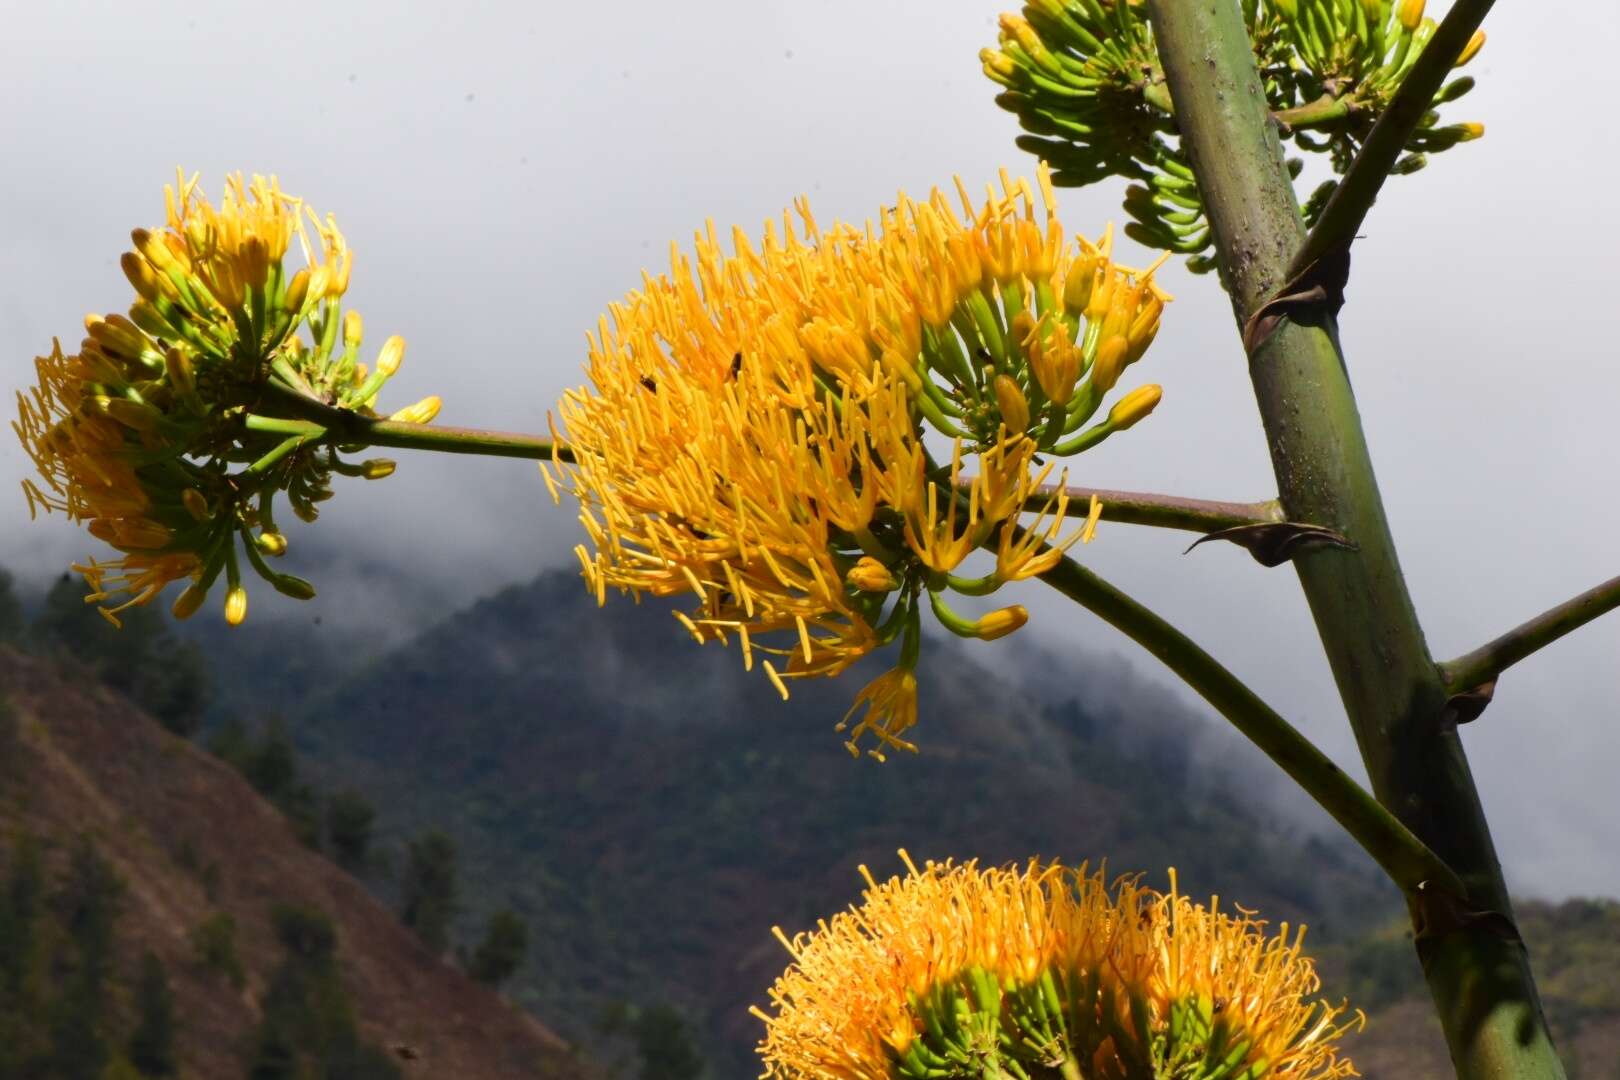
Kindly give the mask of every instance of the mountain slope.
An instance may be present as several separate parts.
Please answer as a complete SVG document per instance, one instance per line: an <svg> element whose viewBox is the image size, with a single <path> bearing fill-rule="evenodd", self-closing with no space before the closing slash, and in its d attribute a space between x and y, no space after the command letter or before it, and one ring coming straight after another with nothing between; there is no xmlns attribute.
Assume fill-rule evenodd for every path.
<svg viewBox="0 0 1620 1080"><path fill-rule="evenodd" d="M1076 862L1108 856L1110 867L1161 878L1166 865L1177 865L1184 886L1343 936L1399 910L1397 899L1359 854L1336 844L1300 839L1272 811L1202 765L1202 721L1161 707L1140 717L1108 686L1074 700L1041 700L980 666L953 641L930 642L923 651L920 755L851 761L831 728L874 667L831 681L800 683L784 704L761 675L744 673L735 650L695 646L659 604L613 599L600 611L572 575L554 574L503 592L448 620L303 708L293 725L313 764L358 785L380 806L382 826L404 834L444 825L461 844L468 899L464 937L496 906L514 906L535 929L531 961L515 982L516 996L579 1037L606 1001L675 1002L706 1026L721 1076L746 1075L758 1026L746 1013L787 961L769 928L802 929L858 896L857 863L889 874L903 845L917 857L1020 860L1036 854Z"/></svg>
<svg viewBox="0 0 1620 1080"><path fill-rule="evenodd" d="M53 666L0 646L0 693L7 707L0 721L0 839L38 838L54 864L86 836L122 880L117 969L130 972L145 950L156 955L168 972L178 1019L177 1051L186 1076L243 1076L245 1058L286 951L277 941L273 904L327 916L336 931L338 972L363 1038L381 1048L410 1047L398 1064L406 1076L555 1077L561 1080L589 1075L554 1033L431 955L359 883L296 841L284 819L231 770L94 683L64 675ZM235 923L235 949L245 977L239 990L198 960L192 937L206 922L224 915Z"/></svg>

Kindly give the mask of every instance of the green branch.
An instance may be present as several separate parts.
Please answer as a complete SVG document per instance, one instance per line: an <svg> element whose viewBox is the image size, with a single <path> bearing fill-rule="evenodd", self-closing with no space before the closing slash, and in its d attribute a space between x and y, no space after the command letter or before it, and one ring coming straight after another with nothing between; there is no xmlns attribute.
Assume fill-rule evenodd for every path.
<svg viewBox="0 0 1620 1080"><path fill-rule="evenodd" d="M410 423L367 417L353 411L332 406L295 390L271 382L266 384L265 405L325 428L332 442L384 447L429 450L440 452L544 460L574 461L572 451L565 447L559 448L550 440L526 434L440 425Z"/></svg>
<svg viewBox="0 0 1620 1080"><path fill-rule="evenodd" d="M1068 493L1068 516L1086 516L1092 496L1102 503L1102 521L1207 533L1242 525L1279 523L1284 520L1277 500L1247 503L1194 499L1159 494L1073 486L1043 485L1034 491L1024 504L1025 511L1037 511L1060 490Z"/></svg>
<svg viewBox="0 0 1620 1080"><path fill-rule="evenodd" d="M1438 666L1449 693L1464 692L1493 679L1507 668L1600 616L1620 606L1620 577L1615 577L1540 614L1477 649Z"/></svg>
<svg viewBox="0 0 1620 1080"><path fill-rule="evenodd" d="M1433 107L1434 97L1495 0L1456 0L1394 94L1384 113L1380 116L1290 266L1288 275L1291 279L1327 253L1351 244L1384 182L1418 124Z"/></svg>
<svg viewBox="0 0 1620 1080"><path fill-rule="evenodd" d="M1325 94L1314 101L1273 113L1275 120L1286 129L1312 128L1326 125L1348 116L1351 110L1349 100L1330 94Z"/></svg>
<svg viewBox="0 0 1620 1080"><path fill-rule="evenodd" d="M1149 609L1070 558L1066 557L1040 579L1103 619L1154 655L1269 757L1338 822L1409 896L1425 881L1457 896L1463 893L1462 883L1446 864L1371 795L1241 681L1184 634Z"/></svg>

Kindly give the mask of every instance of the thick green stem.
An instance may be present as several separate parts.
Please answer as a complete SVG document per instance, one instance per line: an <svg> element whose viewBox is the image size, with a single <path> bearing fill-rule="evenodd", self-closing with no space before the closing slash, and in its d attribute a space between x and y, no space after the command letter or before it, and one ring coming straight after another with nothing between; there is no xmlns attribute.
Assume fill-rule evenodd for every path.
<svg viewBox="0 0 1620 1080"><path fill-rule="evenodd" d="M1295 564L1375 791L1383 803L1464 878L1466 907L1511 917L1511 908L1487 825L1456 729L1442 722L1446 694L1402 577L1330 312L1318 309L1287 319L1254 346L1248 364L1270 447L1282 506L1288 519L1321 525L1353 540L1358 548L1321 547L1300 554ZM1304 237L1297 203L1252 57L1238 0L1148 0L1159 52L1176 105L1183 146L1191 157L1216 243L1222 272L1240 327L1285 284ZM1436 919L1415 904L1420 954L1458 1075L1470 1080L1562 1077L1522 944L1499 932L1503 919Z"/></svg>
<svg viewBox="0 0 1620 1080"><path fill-rule="evenodd" d="M1464 692L1497 677L1503 670L1602 615L1620 606L1620 577L1615 577L1540 614L1477 649L1440 665L1440 670L1448 691L1452 693Z"/></svg>
<svg viewBox="0 0 1620 1080"><path fill-rule="evenodd" d="M1324 254L1351 243L1389 173L1423 116L1432 108L1433 99L1495 0L1456 0L1435 33L1411 67L1328 202L1315 227L1294 257L1290 275L1297 274Z"/></svg>
<svg viewBox="0 0 1620 1080"><path fill-rule="evenodd" d="M1201 696L1318 802L1368 853L1402 889L1412 894L1423 881L1460 891L1461 882L1432 850L1312 743L1209 654L1158 615L1067 556L1040 579L1095 614L1146 649Z"/></svg>

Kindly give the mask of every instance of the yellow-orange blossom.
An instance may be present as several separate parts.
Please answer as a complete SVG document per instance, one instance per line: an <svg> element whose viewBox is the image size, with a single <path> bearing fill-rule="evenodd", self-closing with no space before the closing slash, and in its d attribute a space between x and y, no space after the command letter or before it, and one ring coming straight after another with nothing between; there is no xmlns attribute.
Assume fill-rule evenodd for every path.
<svg viewBox="0 0 1620 1080"><path fill-rule="evenodd" d="M608 589L698 597L698 609L679 616L698 641L738 639L746 667L761 653L765 671L785 696L784 678L835 674L894 637L914 638L918 595L935 591L978 545L1000 543L992 587L1042 572L1096 521L1060 538L1064 501L1054 497L1021 543L1010 528L1054 464L1036 465L1036 453L1052 449L1062 424L1082 421L1153 338L1165 297L1146 274L1112 264L1108 242L1066 250L1043 170L1044 220L1037 220L1031 186L1007 180L976 210L958 183L964 218L938 190L921 204L902 196L878 226L819 228L804 201L756 246L738 229L726 256L711 224L690 259L672 247L671 269L612 306L589 341L588 387L567 393L560 406L565 440L578 464L559 468L578 500L592 547L578 550L587 581L601 601ZM903 747L915 710L914 643L899 668L862 695L869 711L851 733L851 749L868 733L882 745ZM922 441L924 418L953 436L950 462L936 471ZM1096 428L1102 434L1134 424L1157 401L1156 391ZM981 636L1006 632L1023 621L1021 609L967 628Z"/></svg>
<svg viewBox="0 0 1620 1080"><path fill-rule="evenodd" d="M1126 877L1109 886L1103 875L1032 861L1023 869L928 863L920 871L902 851L909 874L879 883L862 867L868 885L860 904L791 939L776 931L795 961L769 992L774 1014L753 1010L768 1025L760 1048L769 1076L785 1080L878 1080L915 1075L928 1054L946 1054L927 1075L980 1077L980 1071L949 1062L953 1050L976 1062L1031 1054L1050 1071L1068 1061L1085 1080L1175 1075L1323 1080L1356 1074L1336 1042L1361 1019L1315 998L1319 985L1312 962L1301 952L1302 933L1268 936L1251 914L1227 915L1176 893L1157 893ZM986 1046L940 1029L965 1011L999 1036ZM1220 1070L1160 1071L1170 1063L1202 1058L1214 1043ZM1032 1023L1019 995L1044 990L1040 1022ZM973 1023L959 1023L957 1033L975 1031ZM950 1017L925 1015L943 1007Z"/></svg>

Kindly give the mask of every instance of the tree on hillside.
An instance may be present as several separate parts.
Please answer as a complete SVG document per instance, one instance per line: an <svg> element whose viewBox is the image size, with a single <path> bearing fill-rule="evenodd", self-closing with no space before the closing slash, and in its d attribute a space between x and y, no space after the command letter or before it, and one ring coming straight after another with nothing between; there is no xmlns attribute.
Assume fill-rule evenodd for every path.
<svg viewBox="0 0 1620 1080"><path fill-rule="evenodd" d="M262 1019L255 1036L248 1071L249 1080L301 1080L306 1077L322 1080L399 1080L399 1068L379 1049L360 1040L353 1006L343 984L336 958L338 942L335 926L323 912L278 902L272 909L272 923L285 952L284 961L272 978L262 1004Z"/></svg>
<svg viewBox="0 0 1620 1080"><path fill-rule="evenodd" d="M145 1077L171 1077L178 1074L178 1062L175 1041L176 1034L173 996L164 966L149 950L143 957L134 992L137 1021L128 1043L128 1057L131 1064Z"/></svg>
<svg viewBox="0 0 1620 1080"><path fill-rule="evenodd" d="M528 945L528 926L523 918L509 909L502 909L491 917L482 940L471 955L467 966L470 973L476 980L496 988L516 972L524 960Z"/></svg>
<svg viewBox="0 0 1620 1080"><path fill-rule="evenodd" d="M642 1065L638 1080L698 1080L706 1071L704 1059L699 1052L689 1024L678 1010L669 1005L657 1005L641 1010L632 1027Z"/></svg>
<svg viewBox="0 0 1620 1080"><path fill-rule="evenodd" d="M14 576L7 570L0 568L0 644L18 644L23 637L26 626L24 614L20 602L16 596L13 588Z"/></svg>
<svg viewBox="0 0 1620 1080"><path fill-rule="evenodd" d="M353 789L344 789L334 794L328 802L326 810L326 829L332 852L340 864L352 870L363 868L368 854L376 815L375 807L362 795Z"/></svg>
<svg viewBox="0 0 1620 1080"><path fill-rule="evenodd" d="M125 885L87 836L81 836L70 856L67 872L52 899L60 924L74 947L71 966L51 1007L52 1075L67 1080L97 1080L113 1056L107 1038L108 987L114 964L114 937Z"/></svg>
<svg viewBox="0 0 1620 1080"><path fill-rule="evenodd" d="M274 716L267 724L262 738L251 749L238 768L259 794L276 803L294 789L298 775L297 752L283 720Z"/></svg>
<svg viewBox="0 0 1620 1080"><path fill-rule="evenodd" d="M416 932L426 946L436 954L442 954L448 946L450 925L458 909L457 850L454 841L443 830L433 829L408 844L407 864L402 885L402 920Z"/></svg>
<svg viewBox="0 0 1620 1080"><path fill-rule="evenodd" d="M629 1038L640 1064L636 1080L698 1080L706 1074L707 1066L692 1035L691 1027L678 1009L664 1003L643 1008L629 1002L618 1000L606 1003L596 1022L597 1032L610 1039Z"/></svg>
<svg viewBox="0 0 1620 1080"><path fill-rule="evenodd" d="M111 626L93 605L84 603L83 583L64 573L50 590L31 630L37 646L47 652L67 655L88 668L98 678L125 695L177 734L188 737L196 732L212 693L206 662L195 645L179 641L169 629L162 614L147 607L131 607L120 614L121 629Z"/></svg>
<svg viewBox="0 0 1620 1080"><path fill-rule="evenodd" d="M236 948L236 924L232 915L225 911L215 911L201 921L191 932L190 941L194 960L206 969L223 975L234 989L241 990L247 978Z"/></svg>
<svg viewBox="0 0 1620 1080"><path fill-rule="evenodd" d="M41 935L46 881L42 848L38 840L25 832L14 841L10 854L8 870L0 897L0 1077L9 1078L38 1075L50 1048L45 1017L45 969L48 958Z"/></svg>

